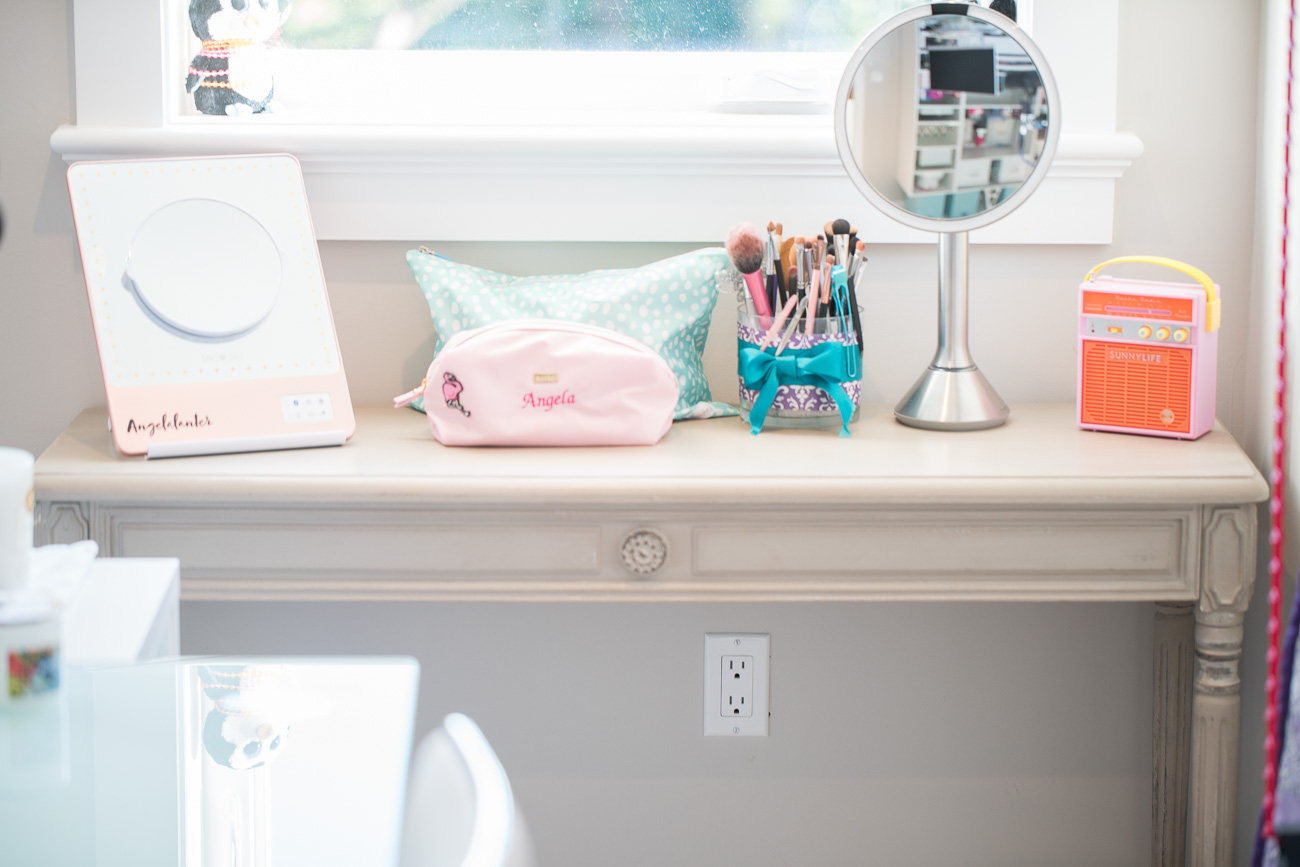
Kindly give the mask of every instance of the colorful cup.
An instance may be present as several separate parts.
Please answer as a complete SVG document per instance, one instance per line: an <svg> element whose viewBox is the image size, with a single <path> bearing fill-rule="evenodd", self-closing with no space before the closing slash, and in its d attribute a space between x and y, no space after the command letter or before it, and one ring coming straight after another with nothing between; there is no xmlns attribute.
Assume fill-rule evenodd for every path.
<svg viewBox="0 0 1300 867"><path fill-rule="evenodd" d="M812 334L807 334L804 321L800 321L782 350L785 328L764 350L758 350L772 318L755 316L743 308L738 311L738 369L741 415L755 433L765 429L799 428L838 429L846 436L848 424L858 419L861 384L861 358L856 337L847 321L840 317L814 317ZM761 417L754 417L755 406L759 407Z"/></svg>

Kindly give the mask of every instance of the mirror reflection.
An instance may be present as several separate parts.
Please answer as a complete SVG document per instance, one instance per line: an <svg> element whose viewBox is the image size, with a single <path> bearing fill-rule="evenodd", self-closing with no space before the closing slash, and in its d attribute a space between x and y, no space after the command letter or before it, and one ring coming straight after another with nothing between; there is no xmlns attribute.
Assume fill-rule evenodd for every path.
<svg viewBox="0 0 1300 867"><path fill-rule="evenodd" d="M976 216L1008 200L1037 167L1047 142L1050 115L1046 89L1035 63L1013 36L992 23L961 15L934 15L903 24L887 35L868 52L853 79L845 115L853 166L879 195L912 215L939 220L956 220Z"/></svg>
<svg viewBox="0 0 1300 867"><path fill-rule="evenodd" d="M226 340L251 331L271 313L279 293L283 272L279 248L264 225L250 214L231 204L210 199L192 198L171 202L156 211L135 231L122 280L151 318L183 337L204 340Z"/></svg>

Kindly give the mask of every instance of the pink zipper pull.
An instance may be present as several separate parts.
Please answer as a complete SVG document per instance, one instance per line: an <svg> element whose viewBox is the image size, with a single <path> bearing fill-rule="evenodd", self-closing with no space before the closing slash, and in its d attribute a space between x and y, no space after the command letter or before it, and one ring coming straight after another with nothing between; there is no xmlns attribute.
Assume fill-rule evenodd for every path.
<svg viewBox="0 0 1300 867"><path fill-rule="evenodd" d="M400 408L409 404L424 394L429 380L426 377L418 387L394 398L394 408Z"/></svg>

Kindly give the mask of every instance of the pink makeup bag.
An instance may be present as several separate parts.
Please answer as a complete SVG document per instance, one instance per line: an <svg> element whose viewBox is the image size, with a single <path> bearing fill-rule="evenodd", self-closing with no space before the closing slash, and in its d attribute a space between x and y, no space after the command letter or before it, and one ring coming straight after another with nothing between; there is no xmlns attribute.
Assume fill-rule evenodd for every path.
<svg viewBox="0 0 1300 867"><path fill-rule="evenodd" d="M677 379L662 357L638 341L608 329L560 320L520 319L488 325L456 334L440 349L420 387L393 400L400 408L422 394L433 437L446 446L557 446L651 445L659 441L671 426L679 392Z"/></svg>

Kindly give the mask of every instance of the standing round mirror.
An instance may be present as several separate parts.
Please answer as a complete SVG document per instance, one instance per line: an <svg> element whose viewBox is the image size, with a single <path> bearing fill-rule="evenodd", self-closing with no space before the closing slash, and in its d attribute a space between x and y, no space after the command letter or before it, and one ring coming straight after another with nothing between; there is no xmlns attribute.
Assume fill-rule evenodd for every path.
<svg viewBox="0 0 1300 867"><path fill-rule="evenodd" d="M898 421L917 427L947 430L975 430L1003 424L1010 411L973 362L967 343L967 232L996 222L1024 202L1044 179L1059 137L1059 102L1054 80L1041 52L1008 16L966 3L936 3L912 8L884 22L862 41L848 62L836 99L835 129L839 154L853 183L876 208L906 226L939 233L939 339L934 361L894 411Z"/></svg>

